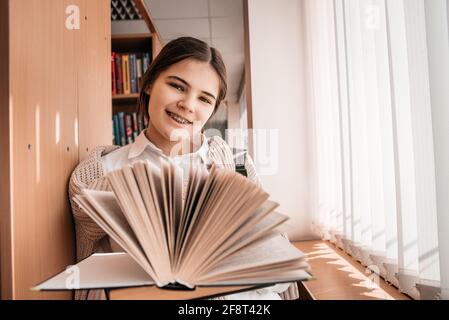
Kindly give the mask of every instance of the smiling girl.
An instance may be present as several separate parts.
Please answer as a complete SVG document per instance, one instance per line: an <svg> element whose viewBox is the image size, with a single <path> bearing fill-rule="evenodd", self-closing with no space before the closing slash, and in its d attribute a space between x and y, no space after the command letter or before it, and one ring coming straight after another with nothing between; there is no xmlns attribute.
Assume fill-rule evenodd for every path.
<svg viewBox="0 0 449 320"><path fill-rule="evenodd" d="M207 139L202 130L205 124L217 110L226 95L227 87L225 66L219 52L202 41L189 37L182 37L170 42L164 47L145 73L140 91L139 114L148 119L148 128L141 133L132 144L123 147L111 146L102 146L94 149L88 158L79 164L72 174L69 187L70 200L84 188L103 190L110 190L104 175L111 171L119 169L128 164L132 164L138 161L147 160L159 165L160 158L169 158L184 168L184 183L187 183L188 171L191 163L208 167L213 163L218 167L235 171L235 163L231 149L224 140L217 136ZM94 252L121 251L99 226L80 209L75 202L71 201L76 230L77 256L78 261L85 258ZM290 294L285 298L297 298L296 286L282 284L263 289L225 296L229 299L280 299L279 293L289 289ZM76 291L75 299L93 299L104 298L104 290ZM260 186L260 182L251 158L246 156L245 165L247 177Z"/></svg>

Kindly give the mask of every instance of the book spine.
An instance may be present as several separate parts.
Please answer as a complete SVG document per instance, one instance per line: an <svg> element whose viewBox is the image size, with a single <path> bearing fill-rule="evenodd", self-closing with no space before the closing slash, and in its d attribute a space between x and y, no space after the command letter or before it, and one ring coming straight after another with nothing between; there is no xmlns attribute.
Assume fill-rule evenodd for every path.
<svg viewBox="0 0 449 320"><path fill-rule="evenodd" d="M120 112L118 113L119 127L120 145L122 146L126 145L126 138L125 125L124 112Z"/></svg>
<svg viewBox="0 0 449 320"><path fill-rule="evenodd" d="M137 116L138 126L138 133L142 132L143 128L144 130L143 125L143 120L141 116L139 116L138 118Z"/></svg>
<svg viewBox="0 0 449 320"><path fill-rule="evenodd" d="M116 81L116 88L117 94L123 94L123 88L122 69L121 55L117 54L115 55L115 59Z"/></svg>
<svg viewBox="0 0 449 320"><path fill-rule="evenodd" d="M116 138L116 137L114 125L114 121L112 118L111 122L112 120L112 143L114 146Z"/></svg>
<svg viewBox="0 0 449 320"><path fill-rule="evenodd" d="M134 54L132 54L129 56L130 60L130 77L131 89L131 93L137 93L137 72L136 59L136 55Z"/></svg>
<svg viewBox="0 0 449 320"><path fill-rule="evenodd" d="M112 91L112 95L116 95L117 94L116 85L116 80L115 63L115 58L116 54L113 52L111 56L111 79Z"/></svg>
<svg viewBox="0 0 449 320"><path fill-rule="evenodd" d="M130 84L130 76L129 59L129 55L123 55L122 58L122 70L123 80L124 94L129 94L131 93Z"/></svg>
<svg viewBox="0 0 449 320"><path fill-rule="evenodd" d="M114 144L116 145L120 145L120 135L119 122L119 118L117 114L116 113L113 117L114 133L115 141L114 139Z"/></svg>
<svg viewBox="0 0 449 320"><path fill-rule="evenodd" d="M139 58L136 60L137 68L137 79L138 91L139 91L142 85L142 60L143 59Z"/></svg>
<svg viewBox="0 0 449 320"><path fill-rule="evenodd" d="M149 66L150 62L149 55L148 53L144 53L143 60L143 74L144 72L144 75L147 70Z"/></svg>
<svg viewBox="0 0 449 320"><path fill-rule="evenodd" d="M129 144L133 142L132 125L132 118L130 114L126 114L125 117L125 122L126 128L125 126L126 134L126 142Z"/></svg>
<svg viewBox="0 0 449 320"><path fill-rule="evenodd" d="M134 132L138 132L137 114L138 113L134 112L132 114L133 126L133 130Z"/></svg>

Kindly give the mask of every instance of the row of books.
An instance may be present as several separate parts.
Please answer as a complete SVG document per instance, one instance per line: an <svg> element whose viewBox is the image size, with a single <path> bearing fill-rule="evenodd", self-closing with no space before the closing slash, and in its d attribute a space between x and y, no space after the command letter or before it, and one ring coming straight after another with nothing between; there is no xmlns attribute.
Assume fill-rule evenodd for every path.
<svg viewBox="0 0 449 320"><path fill-rule="evenodd" d="M113 52L111 56L111 67L112 95L138 93L140 88L143 76L151 62L150 53L133 53L121 54Z"/></svg>
<svg viewBox="0 0 449 320"><path fill-rule="evenodd" d="M136 112L130 113L119 112L119 113L113 115L112 126L113 124L113 144L123 146L134 142L136 137L146 128L148 124L148 120L144 117L139 117Z"/></svg>

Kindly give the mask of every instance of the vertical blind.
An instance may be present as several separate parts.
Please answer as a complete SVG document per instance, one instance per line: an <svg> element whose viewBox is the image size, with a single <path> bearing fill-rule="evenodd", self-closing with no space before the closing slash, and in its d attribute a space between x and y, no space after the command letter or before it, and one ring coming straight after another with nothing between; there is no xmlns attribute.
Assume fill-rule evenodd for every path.
<svg viewBox="0 0 449 320"><path fill-rule="evenodd" d="M308 55L308 67L307 74L313 108L316 170L316 212L314 218L314 228L325 238L330 240L413 298L448 298L449 260L449 217L449 174L449 97L444 87L448 85L449 69L448 0L305 0L304 5Z"/></svg>

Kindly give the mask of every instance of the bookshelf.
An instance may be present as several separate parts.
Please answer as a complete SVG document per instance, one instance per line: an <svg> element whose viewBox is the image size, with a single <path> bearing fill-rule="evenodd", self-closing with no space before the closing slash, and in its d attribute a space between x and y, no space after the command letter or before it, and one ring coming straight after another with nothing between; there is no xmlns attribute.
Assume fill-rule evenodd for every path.
<svg viewBox="0 0 449 320"><path fill-rule="evenodd" d="M111 83L112 117L112 144L122 146L133 142L137 136L143 129L147 127L147 120L137 116L137 110L139 99L139 94L143 76L145 72L155 57L160 51L162 47L162 43L161 38L144 0L136 0L131 4L133 9L144 22L147 28L148 32L137 31L138 33L129 33L111 34Z"/></svg>
<svg viewBox="0 0 449 320"><path fill-rule="evenodd" d="M146 45L153 58L163 46L143 0L134 0L149 29L149 35L111 36L111 0L40 1L18 0L0 0L0 39L0 59L0 107L2 114L0 123L0 299L71 299L72 295L67 292L36 292L30 290L35 284L76 261L74 229L67 189L69 177L76 165L87 157L94 147L111 144L111 108L124 109L137 103L137 97L132 95L111 97L111 59L112 45L125 50ZM64 14L71 5L79 10L79 29L68 29L66 23L73 13Z"/></svg>
<svg viewBox="0 0 449 320"><path fill-rule="evenodd" d="M112 96L113 105L121 106L120 105L121 102L125 102L130 103L128 102L134 103L139 98L139 94L137 93L133 94L119 94Z"/></svg>
<svg viewBox="0 0 449 320"><path fill-rule="evenodd" d="M152 61L152 37L150 33L142 33L140 34L123 34L111 36L111 80L112 112L113 144L121 146L132 143L140 132L145 128L147 124L144 119L138 117L137 112L137 108L139 97L139 93L143 76Z"/></svg>

